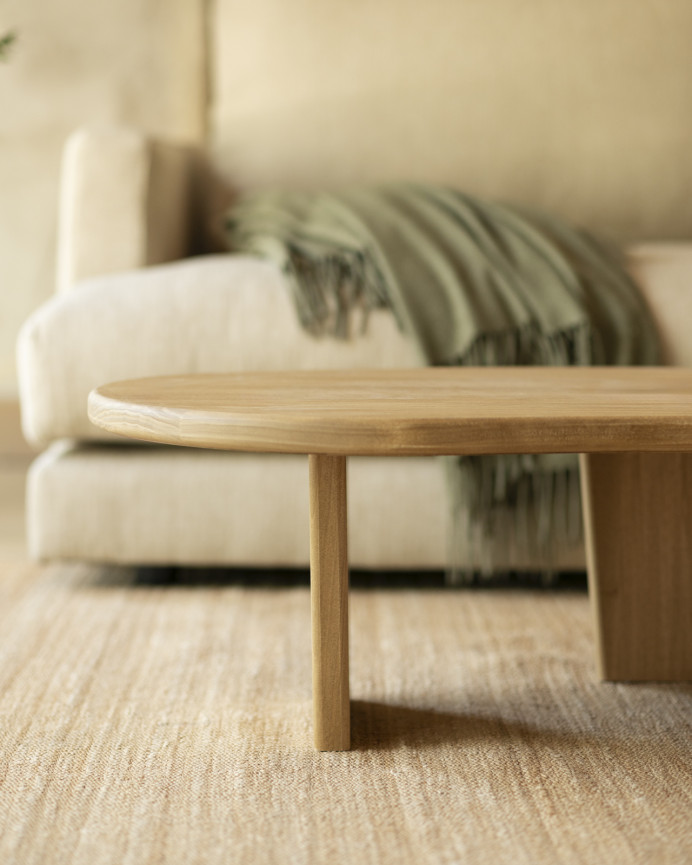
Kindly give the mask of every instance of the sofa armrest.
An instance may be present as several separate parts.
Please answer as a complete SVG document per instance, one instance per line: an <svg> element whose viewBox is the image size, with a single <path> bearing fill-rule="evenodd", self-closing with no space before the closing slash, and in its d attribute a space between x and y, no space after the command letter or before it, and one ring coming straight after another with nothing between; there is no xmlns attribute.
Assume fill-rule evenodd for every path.
<svg viewBox="0 0 692 865"><path fill-rule="evenodd" d="M692 367L692 341L689 336L692 325L692 242L657 242L631 246L627 251L628 269L638 283L652 316L661 340L662 362L667 365Z"/></svg>
<svg viewBox="0 0 692 865"><path fill-rule="evenodd" d="M94 278L81 283L78 290L49 298L24 324L19 334L17 360L23 431L27 440L40 447L62 438L99 440L115 438L90 424L87 414L87 397L91 389L111 381L146 376L253 370L407 367L420 365L417 346L401 334L393 317L387 310L372 310L366 334L355 333L352 340L318 339L306 332L298 323L286 278L273 263L249 257L225 254L213 256L198 256L169 264Z"/></svg>
<svg viewBox="0 0 692 865"><path fill-rule="evenodd" d="M84 128L72 134L64 147L60 194L58 240L58 291L66 291L82 279L174 260L189 255L191 244L193 172L197 158L194 147L154 140L138 131L126 128L92 129Z"/></svg>

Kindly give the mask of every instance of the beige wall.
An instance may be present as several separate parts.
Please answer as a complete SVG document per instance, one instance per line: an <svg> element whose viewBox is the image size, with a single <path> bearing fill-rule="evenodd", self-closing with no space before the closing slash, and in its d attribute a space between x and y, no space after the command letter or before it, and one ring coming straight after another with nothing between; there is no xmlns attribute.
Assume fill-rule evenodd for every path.
<svg viewBox="0 0 692 865"><path fill-rule="evenodd" d="M0 0L0 33L16 28L20 37L9 61L0 65L0 394L15 393L14 341L22 321L52 292L55 278L55 243L58 182L61 148L68 133L81 124L132 124L160 135L199 140L204 131L204 0Z"/></svg>
<svg viewBox="0 0 692 865"><path fill-rule="evenodd" d="M321 187L354 181L411 180L445 183L480 196L510 201L554 213L614 241L690 240L692 231L692 0L415 0L216 0L217 18L213 29L215 94L213 147L219 167L234 186L255 187L269 184Z"/></svg>

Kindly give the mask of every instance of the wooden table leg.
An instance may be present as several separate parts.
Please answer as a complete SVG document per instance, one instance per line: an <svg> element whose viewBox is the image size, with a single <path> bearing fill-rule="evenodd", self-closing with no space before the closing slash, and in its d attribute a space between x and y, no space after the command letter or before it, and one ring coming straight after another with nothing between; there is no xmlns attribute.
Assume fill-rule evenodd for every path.
<svg viewBox="0 0 692 865"><path fill-rule="evenodd" d="M310 534L312 637L314 744L317 749L323 751L349 750L350 746L349 648L348 639L348 584L346 458L339 456L309 455L310 488Z"/></svg>
<svg viewBox="0 0 692 865"><path fill-rule="evenodd" d="M582 490L590 590L597 634L599 673L603 679L629 681L692 681L692 454L666 453L620 453L581 455Z"/></svg>

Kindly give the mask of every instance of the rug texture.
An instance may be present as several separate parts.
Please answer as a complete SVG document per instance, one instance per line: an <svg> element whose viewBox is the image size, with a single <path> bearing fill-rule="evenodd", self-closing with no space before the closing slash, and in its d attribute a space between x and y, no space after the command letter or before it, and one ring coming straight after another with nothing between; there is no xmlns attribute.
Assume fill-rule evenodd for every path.
<svg viewBox="0 0 692 865"><path fill-rule="evenodd" d="M594 675L592 637L587 597L578 591L356 589L351 593L353 751L317 754L311 748L309 599L307 589L217 584L199 577L179 586L144 586L131 571L75 567L41 568L4 560L0 577L0 861L6 865L139 865L153 863L260 865L474 863L689 863L692 859L692 686L599 684Z"/></svg>

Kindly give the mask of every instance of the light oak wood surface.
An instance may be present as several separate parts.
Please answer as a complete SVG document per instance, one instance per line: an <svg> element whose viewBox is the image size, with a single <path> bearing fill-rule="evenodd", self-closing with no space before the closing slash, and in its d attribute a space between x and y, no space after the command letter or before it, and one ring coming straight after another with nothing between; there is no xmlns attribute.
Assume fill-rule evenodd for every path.
<svg viewBox="0 0 692 865"><path fill-rule="evenodd" d="M257 373L151 378L105 385L89 395L89 416L95 424L115 433L146 440L199 447L309 454L311 509L311 575L315 746L321 750L349 749L348 580L346 509L346 457L350 455L411 455L581 452L583 496L590 588L594 610L599 672L603 678L622 680L684 680L692 676L692 370L669 368L512 368L489 368Z"/></svg>
<svg viewBox="0 0 692 865"><path fill-rule="evenodd" d="M100 388L90 395L89 413L93 422L109 431L146 440L191 446L261 452L320 453L339 455L403 455L649 451L692 451L692 370L673 368L434 368L404 370L251 373L154 378L115 383Z"/></svg>
<svg viewBox="0 0 692 865"><path fill-rule="evenodd" d="M692 454L625 454L591 454L581 456L581 480L590 593L596 634L598 671L602 679L617 681L692 681Z"/></svg>
<svg viewBox="0 0 692 865"><path fill-rule="evenodd" d="M310 577L311 585L314 743L318 750L348 750L350 745L348 602L347 510L346 501L346 458L311 454L309 458L310 490L310 518L311 560Z"/></svg>

